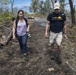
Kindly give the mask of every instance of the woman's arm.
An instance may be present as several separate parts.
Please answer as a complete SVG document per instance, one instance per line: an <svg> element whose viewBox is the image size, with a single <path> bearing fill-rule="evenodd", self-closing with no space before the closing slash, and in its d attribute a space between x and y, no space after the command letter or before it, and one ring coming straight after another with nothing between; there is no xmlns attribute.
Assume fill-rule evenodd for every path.
<svg viewBox="0 0 76 75"><path fill-rule="evenodd" d="M15 34L16 24L16 20L14 20L13 25L13 39L15 39Z"/></svg>

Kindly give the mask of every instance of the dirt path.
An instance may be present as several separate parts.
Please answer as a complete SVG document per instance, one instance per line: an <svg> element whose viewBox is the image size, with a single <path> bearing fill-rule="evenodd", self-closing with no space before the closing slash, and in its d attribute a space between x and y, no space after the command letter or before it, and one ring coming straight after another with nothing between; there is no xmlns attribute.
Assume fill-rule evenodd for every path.
<svg viewBox="0 0 76 75"><path fill-rule="evenodd" d="M0 75L76 75L76 73L70 69L68 65L64 62L72 58L76 58L74 57L76 56L74 51L73 53L70 49L70 53L68 53L70 48L71 47L67 48L68 47L68 43L64 42L61 44L63 44L62 49L62 57L61 57L63 62L62 65L58 65L55 61L50 59L51 55L50 54L50 47L48 45L48 40L44 37L44 33L45 27L41 27L40 24L41 23L35 22L34 22L32 27L31 25L31 32L30 32L32 37L28 40L28 47L29 57L29 61L26 61L24 57L21 54L20 56L18 45L17 39L16 41L11 40L9 44L9 45L4 48L0 50ZM47 71L49 70L47 69L52 67L55 68L55 71L51 72ZM73 54L73 56L70 55Z"/></svg>

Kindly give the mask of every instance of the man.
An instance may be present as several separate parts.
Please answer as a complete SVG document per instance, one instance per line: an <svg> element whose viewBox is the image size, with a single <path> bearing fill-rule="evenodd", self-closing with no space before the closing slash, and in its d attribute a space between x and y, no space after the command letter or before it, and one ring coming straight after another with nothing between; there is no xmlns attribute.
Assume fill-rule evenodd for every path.
<svg viewBox="0 0 76 75"><path fill-rule="evenodd" d="M49 42L50 40L51 49L53 52L54 44L55 42L57 45L57 49L59 53L61 49L62 35L63 33L65 38L66 38L66 15L60 11L60 4L59 3L55 3L54 6L54 12L50 13L47 18L46 28L45 33L45 37L49 37ZM61 60L58 60L58 58L56 59L59 64L61 64ZM50 32L50 36L49 36L49 32Z"/></svg>

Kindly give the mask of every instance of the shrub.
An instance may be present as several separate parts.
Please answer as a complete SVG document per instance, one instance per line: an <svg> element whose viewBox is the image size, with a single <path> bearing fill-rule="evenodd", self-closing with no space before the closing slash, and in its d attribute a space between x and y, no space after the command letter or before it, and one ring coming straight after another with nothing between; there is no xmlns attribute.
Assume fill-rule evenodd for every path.
<svg viewBox="0 0 76 75"><path fill-rule="evenodd" d="M12 16L13 15L7 12L3 12L5 13L0 14L0 24L4 24L11 21Z"/></svg>

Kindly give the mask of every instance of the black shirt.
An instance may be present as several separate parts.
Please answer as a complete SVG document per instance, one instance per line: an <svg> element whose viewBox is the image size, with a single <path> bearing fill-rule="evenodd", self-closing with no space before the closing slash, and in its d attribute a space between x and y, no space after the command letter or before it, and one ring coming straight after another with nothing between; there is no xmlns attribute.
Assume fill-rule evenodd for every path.
<svg viewBox="0 0 76 75"><path fill-rule="evenodd" d="M48 21L50 21L50 31L55 32L53 33L58 33L63 31L63 24L66 19L66 15L65 14L61 12L57 14L54 12L53 12L49 14L47 18Z"/></svg>

